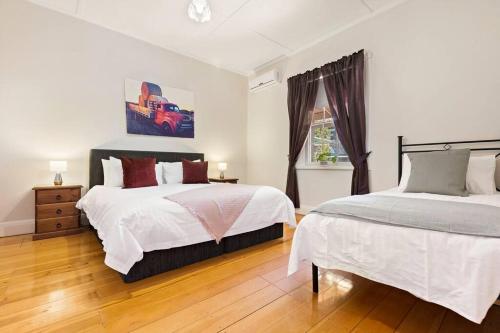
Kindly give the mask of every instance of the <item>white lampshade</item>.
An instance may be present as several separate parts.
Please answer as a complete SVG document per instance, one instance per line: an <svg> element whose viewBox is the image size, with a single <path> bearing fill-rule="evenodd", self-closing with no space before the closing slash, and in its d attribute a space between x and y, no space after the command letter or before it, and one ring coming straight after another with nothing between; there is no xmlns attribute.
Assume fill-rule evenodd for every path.
<svg viewBox="0 0 500 333"><path fill-rule="evenodd" d="M226 171L227 169L227 163L225 162L219 162L217 165L218 171Z"/></svg>
<svg viewBox="0 0 500 333"><path fill-rule="evenodd" d="M62 172L66 172L67 170L67 161L49 161L50 171L59 173Z"/></svg>

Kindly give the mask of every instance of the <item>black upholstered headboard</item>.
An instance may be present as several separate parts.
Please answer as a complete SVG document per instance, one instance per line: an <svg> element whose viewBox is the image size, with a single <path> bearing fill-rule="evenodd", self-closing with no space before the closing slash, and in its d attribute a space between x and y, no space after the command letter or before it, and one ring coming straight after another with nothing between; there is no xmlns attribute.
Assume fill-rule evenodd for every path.
<svg viewBox="0 0 500 333"><path fill-rule="evenodd" d="M158 162L179 162L183 159L191 160L195 160L199 159L204 162L204 154L200 153L174 152L139 151L131 150L120 150L98 149L92 149L90 152L90 159L89 163L90 167L89 178L89 189L96 185L104 185L104 180L103 169L101 159L108 159L111 157L119 158L123 156L126 156L134 158L143 157L155 157Z"/></svg>

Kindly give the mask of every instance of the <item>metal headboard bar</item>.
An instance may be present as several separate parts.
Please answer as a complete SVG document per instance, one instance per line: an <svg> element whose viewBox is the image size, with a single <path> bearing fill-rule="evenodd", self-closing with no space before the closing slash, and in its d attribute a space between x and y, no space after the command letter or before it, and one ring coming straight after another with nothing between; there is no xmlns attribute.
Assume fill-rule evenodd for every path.
<svg viewBox="0 0 500 333"><path fill-rule="evenodd" d="M463 144L468 144L489 143L500 142L500 139L479 140L459 141L436 142L432 143L423 143L407 144L403 144L403 136L398 136L398 185L400 181L402 174L402 158L404 153L419 153L448 150L448 149L452 148L452 145ZM443 149L436 149L414 150L405 150L404 148L408 147L431 146L437 146L439 145L443 145ZM470 148L471 151L500 151L500 147L488 147L482 148L476 147L474 148ZM496 157L500 156L499 152Z"/></svg>
<svg viewBox="0 0 500 333"><path fill-rule="evenodd" d="M405 153L417 153L430 152L439 151L443 151L443 149L437 149L433 150L406 150L402 151L403 155ZM495 147L491 148L469 148L470 151L499 151L500 149L500 147Z"/></svg>
<svg viewBox="0 0 500 333"><path fill-rule="evenodd" d="M402 175L402 166L403 148L403 136L398 136L398 185L399 185Z"/></svg>
<svg viewBox="0 0 500 333"><path fill-rule="evenodd" d="M494 139L490 140L480 140L462 141L458 141L450 142L452 141L431 143L411 144L402 144L403 147L418 146L428 146L439 145L443 145L450 144L448 145L455 144L468 144L481 143L500 142L500 139Z"/></svg>

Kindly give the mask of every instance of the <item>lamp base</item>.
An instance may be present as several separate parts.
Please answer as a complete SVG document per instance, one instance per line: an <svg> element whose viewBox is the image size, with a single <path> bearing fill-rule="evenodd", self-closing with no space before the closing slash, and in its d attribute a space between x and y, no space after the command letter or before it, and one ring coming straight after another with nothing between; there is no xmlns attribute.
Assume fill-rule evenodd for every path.
<svg viewBox="0 0 500 333"><path fill-rule="evenodd" d="M54 185L57 186L61 186L63 183L62 177L61 173L56 173L54 180Z"/></svg>
<svg viewBox="0 0 500 333"><path fill-rule="evenodd" d="M224 179L224 173L222 170L220 173L220 179Z"/></svg>

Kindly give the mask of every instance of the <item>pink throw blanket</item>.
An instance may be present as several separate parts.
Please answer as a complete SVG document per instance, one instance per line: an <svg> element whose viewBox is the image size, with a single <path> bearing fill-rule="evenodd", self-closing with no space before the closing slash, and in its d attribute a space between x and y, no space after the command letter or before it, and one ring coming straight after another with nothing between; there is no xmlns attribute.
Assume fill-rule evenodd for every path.
<svg viewBox="0 0 500 333"><path fill-rule="evenodd" d="M212 237L219 243L222 238L238 218L259 187L257 186L233 184L219 184L196 189L190 190L166 196L165 199L178 203L186 209L199 220Z"/></svg>

